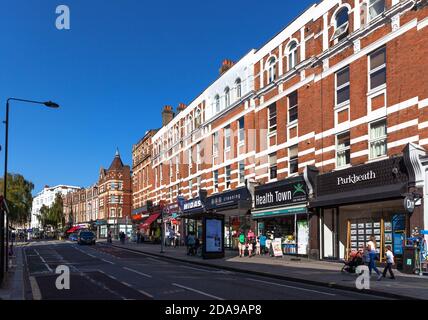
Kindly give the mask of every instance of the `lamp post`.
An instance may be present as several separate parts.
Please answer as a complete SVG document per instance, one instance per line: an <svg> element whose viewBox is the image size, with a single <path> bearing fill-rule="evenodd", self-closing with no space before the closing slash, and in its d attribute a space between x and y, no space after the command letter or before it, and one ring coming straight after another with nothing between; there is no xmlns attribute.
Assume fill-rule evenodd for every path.
<svg viewBox="0 0 428 320"><path fill-rule="evenodd" d="M5 133L5 151L4 174L4 186L3 195L6 202L7 202L7 182L8 174L7 170L8 160L8 139L9 117L10 101L14 101L34 104L38 104L43 105L50 108L59 108L58 104L51 101L43 102L31 100L14 98L8 98L6 104L6 108ZM0 280L2 280L4 276L4 270L8 271L8 264L9 254L8 250L9 240L9 219L7 214L6 216L6 223L5 221L4 211L1 209L0 216L0 246L1 244L0 253ZM4 227L4 221L6 224ZM4 252L6 247L6 253Z"/></svg>

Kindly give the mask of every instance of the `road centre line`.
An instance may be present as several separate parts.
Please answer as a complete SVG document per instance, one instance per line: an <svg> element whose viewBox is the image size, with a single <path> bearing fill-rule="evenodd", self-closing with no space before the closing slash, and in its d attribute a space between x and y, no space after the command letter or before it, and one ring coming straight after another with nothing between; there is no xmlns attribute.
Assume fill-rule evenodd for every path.
<svg viewBox="0 0 428 320"><path fill-rule="evenodd" d="M143 273L139 271L126 267L124 267L122 268L131 272L133 272L140 275L148 278L152 278L152 276L148 274Z"/></svg>
<svg viewBox="0 0 428 320"><path fill-rule="evenodd" d="M248 280L261 283L273 285L295 289L304 291L313 292L317 293L331 296L335 296L337 294L328 293L320 291L310 289L302 288L294 286L287 285L271 282L255 279L249 278L245 278Z"/></svg>
<svg viewBox="0 0 428 320"><path fill-rule="evenodd" d="M172 283L172 285L177 287L191 291L208 297L218 300L226 300L224 299L210 294L199 290L184 286L176 283Z"/></svg>
<svg viewBox="0 0 428 320"><path fill-rule="evenodd" d="M49 266L45 260L35 248L34 251L39 257L49 271L49 272L53 272L53 271Z"/></svg>

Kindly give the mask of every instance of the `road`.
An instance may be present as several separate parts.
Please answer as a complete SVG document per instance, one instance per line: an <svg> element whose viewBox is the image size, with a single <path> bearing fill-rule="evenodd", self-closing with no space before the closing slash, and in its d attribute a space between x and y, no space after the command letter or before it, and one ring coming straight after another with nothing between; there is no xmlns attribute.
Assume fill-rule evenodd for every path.
<svg viewBox="0 0 428 320"><path fill-rule="evenodd" d="M182 263L132 252L102 244L98 244L94 246L80 246L75 243L55 241L33 242L23 249L26 273L26 299L45 300L188 300L309 300L317 299L330 300L381 299L370 295L286 281L240 273ZM70 267L70 290L57 290L56 281L59 275L54 272L59 265Z"/></svg>

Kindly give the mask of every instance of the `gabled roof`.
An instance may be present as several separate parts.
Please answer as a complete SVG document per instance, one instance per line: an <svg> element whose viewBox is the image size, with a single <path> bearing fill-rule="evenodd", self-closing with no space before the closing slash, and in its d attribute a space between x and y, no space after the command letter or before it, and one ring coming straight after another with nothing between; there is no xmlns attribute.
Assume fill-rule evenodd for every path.
<svg viewBox="0 0 428 320"><path fill-rule="evenodd" d="M117 149L115 156L108 170L109 171L121 170L124 166L119 153L119 150Z"/></svg>

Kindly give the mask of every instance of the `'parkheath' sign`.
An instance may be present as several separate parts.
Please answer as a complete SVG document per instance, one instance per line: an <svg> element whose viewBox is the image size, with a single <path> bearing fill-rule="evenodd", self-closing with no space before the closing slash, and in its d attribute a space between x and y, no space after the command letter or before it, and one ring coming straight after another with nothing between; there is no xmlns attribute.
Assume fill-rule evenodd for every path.
<svg viewBox="0 0 428 320"><path fill-rule="evenodd" d="M372 170L371 170L367 172L368 173L358 175L356 174L351 174L347 176L343 177L338 177L337 180L337 185L340 186L340 185L355 184L364 181L376 179L376 173Z"/></svg>

